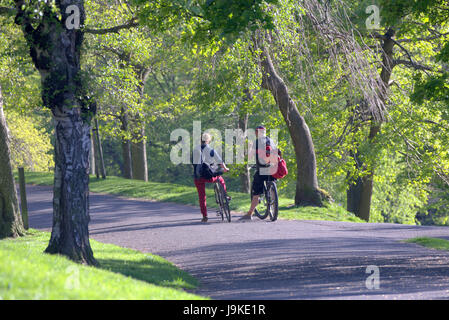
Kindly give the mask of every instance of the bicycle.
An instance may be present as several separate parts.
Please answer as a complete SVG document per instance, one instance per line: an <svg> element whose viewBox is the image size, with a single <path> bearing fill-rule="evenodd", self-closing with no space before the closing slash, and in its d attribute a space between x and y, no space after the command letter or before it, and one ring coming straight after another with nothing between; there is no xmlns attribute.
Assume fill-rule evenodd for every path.
<svg viewBox="0 0 449 320"><path fill-rule="evenodd" d="M217 216L221 216L222 221L224 221L225 216L227 220L227 221L231 223L231 215L229 207L229 201L227 197L227 195L222 185L217 181L214 184L215 200L219 207L217 210Z"/></svg>
<svg viewBox="0 0 449 320"><path fill-rule="evenodd" d="M278 195L277 190L276 179L270 177L269 181L264 181L264 190L263 194L259 196L259 205L262 201L265 207L265 211L262 215L255 207L254 215L261 219L266 219L269 215L271 221L276 221L278 216ZM251 191L251 201L253 197L252 190ZM251 167L254 168L256 167Z"/></svg>

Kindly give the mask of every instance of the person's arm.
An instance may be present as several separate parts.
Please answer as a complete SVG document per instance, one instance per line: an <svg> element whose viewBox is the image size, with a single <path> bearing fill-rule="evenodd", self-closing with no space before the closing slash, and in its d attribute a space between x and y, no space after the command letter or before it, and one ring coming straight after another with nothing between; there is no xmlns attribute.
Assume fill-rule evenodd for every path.
<svg viewBox="0 0 449 320"><path fill-rule="evenodd" d="M210 154L212 158L213 158L215 163L219 165L223 168L225 172L228 172L229 170L224 162L217 152L213 149L212 149Z"/></svg>

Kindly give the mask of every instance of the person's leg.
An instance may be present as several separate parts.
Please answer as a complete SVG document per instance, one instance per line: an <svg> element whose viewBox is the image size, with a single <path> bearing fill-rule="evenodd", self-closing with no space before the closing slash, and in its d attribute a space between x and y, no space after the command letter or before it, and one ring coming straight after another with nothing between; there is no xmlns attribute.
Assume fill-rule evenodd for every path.
<svg viewBox="0 0 449 320"><path fill-rule="evenodd" d="M252 198L251 205L249 210L247 214L248 215L252 215L255 209L259 203L259 197L261 196L257 195L254 195Z"/></svg>
<svg viewBox="0 0 449 320"><path fill-rule="evenodd" d="M201 212L203 216L203 218L207 218L207 207L206 198L205 187L205 183L203 179L195 179L194 182L198 192L199 202Z"/></svg>
<svg viewBox="0 0 449 320"><path fill-rule="evenodd" d="M252 191L253 196L251 200L251 204L248 213L241 217L244 219L250 219L255 209L259 203L259 198L260 196L263 192L263 180L257 171L254 175L251 189Z"/></svg>
<svg viewBox="0 0 449 320"><path fill-rule="evenodd" d="M223 187L225 192L227 192L226 185L224 180L222 176L218 176L214 178L213 182L218 181Z"/></svg>
<svg viewBox="0 0 449 320"><path fill-rule="evenodd" d="M229 202L232 199L231 196L228 195L227 192L225 181L223 177L222 176L218 176L217 178L216 176L216 180L222 185L225 192L225 194Z"/></svg>

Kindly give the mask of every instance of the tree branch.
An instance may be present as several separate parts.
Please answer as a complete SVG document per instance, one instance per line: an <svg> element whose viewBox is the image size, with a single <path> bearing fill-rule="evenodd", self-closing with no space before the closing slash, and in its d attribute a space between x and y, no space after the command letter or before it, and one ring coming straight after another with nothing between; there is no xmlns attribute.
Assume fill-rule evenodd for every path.
<svg viewBox="0 0 449 320"><path fill-rule="evenodd" d="M449 31L448 33L443 33L438 35L426 37L424 37L413 39L402 39L396 41L399 43L406 43L422 41L429 41L441 38L449 35Z"/></svg>
<svg viewBox="0 0 449 320"><path fill-rule="evenodd" d="M126 62L130 62L130 56L129 52L128 54L115 48L106 46L101 46L102 49L106 51L110 52L114 54L121 60Z"/></svg>
<svg viewBox="0 0 449 320"><path fill-rule="evenodd" d="M131 20L124 24L115 26L113 27L100 29L84 28L82 30L83 32L93 34L97 34L118 33L120 30L133 28L139 26L139 24L136 20L136 18L132 18ZM0 6L0 15L15 16L18 12L18 8L19 8L21 8L24 3L23 1L17 0L16 3L17 8L12 8L8 7ZM21 10L19 9L19 13Z"/></svg>
<svg viewBox="0 0 449 320"><path fill-rule="evenodd" d="M435 71L430 67L426 66L413 62L415 61L409 60L411 61L405 60L397 59L393 61L393 64L394 66L399 65L404 65L408 67L411 67L417 70L428 71Z"/></svg>
<svg viewBox="0 0 449 320"><path fill-rule="evenodd" d="M406 54L409 60L410 61L402 60L398 59L393 62L393 66L398 64L400 64L412 67L416 69L417 70L421 70L427 73L426 71L433 71L431 68L417 64L413 59L411 55L405 47L404 47L397 41L393 39L391 39L394 43L396 45Z"/></svg>
<svg viewBox="0 0 449 320"><path fill-rule="evenodd" d="M152 70L151 73L152 74L154 79L159 86L165 95L167 92L162 84L157 77L157 76Z"/></svg>
<svg viewBox="0 0 449 320"><path fill-rule="evenodd" d="M120 30L133 28L139 26L139 23L133 19L128 22L124 24L115 26L114 27L99 29L95 29L85 28L81 30L85 32L85 33L96 34L118 33Z"/></svg>

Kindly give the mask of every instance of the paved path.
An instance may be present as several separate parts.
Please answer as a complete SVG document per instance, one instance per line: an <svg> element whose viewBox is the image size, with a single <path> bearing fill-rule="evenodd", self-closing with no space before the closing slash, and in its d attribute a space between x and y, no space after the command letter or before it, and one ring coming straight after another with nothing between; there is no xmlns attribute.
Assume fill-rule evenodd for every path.
<svg viewBox="0 0 449 320"><path fill-rule="evenodd" d="M201 225L199 209L191 206L127 199L108 195L92 194L90 236L96 240L161 255L200 280L201 286L196 293L218 299L449 299L449 253L400 242L404 239L420 236L440 237L449 239L449 228L383 224L365 224L317 221L293 221L279 220L275 223L263 221L223 223L214 217L215 212L209 212L210 223ZM30 215L30 227L47 230L51 229L51 189L47 187L27 186ZM380 289L366 289L367 268L371 265L378 266L380 273Z"/></svg>

